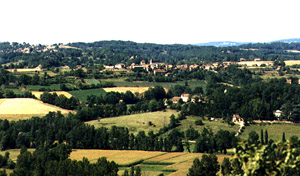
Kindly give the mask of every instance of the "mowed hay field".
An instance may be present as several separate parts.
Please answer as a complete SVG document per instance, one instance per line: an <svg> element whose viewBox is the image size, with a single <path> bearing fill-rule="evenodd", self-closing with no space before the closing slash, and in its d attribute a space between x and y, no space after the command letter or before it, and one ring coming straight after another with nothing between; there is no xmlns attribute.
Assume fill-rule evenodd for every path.
<svg viewBox="0 0 300 176"><path fill-rule="evenodd" d="M73 111L63 109L56 106L44 103L41 101L35 99L27 98L8 98L6 99L0 99L0 118L3 119L14 120L27 119L32 117L33 116L41 116L45 115L51 111L61 111L62 114L67 114Z"/></svg>
<svg viewBox="0 0 300 176"><path fill-rule="evenodd" d="M71 98L72 96L73 95L65 91L52 91L48 93L53 93L51 94L56 93L59 97L59 95L63 95L67 97L67 98ZM40 96L45 92L37 91L32 91L31 93L36 96L39 100L40 98Z"/></svg>
<svg viewBox="0 0 300 176"><path fill-rule="evenodd" d="M284 61L285 65L288 66L296 65L296 64L300 65L300 60L288 60Z"/></svg>
<svg viewBox="0 0 300 176"><path fill-rule="evenodd" d="M187 175L189 169L192 165L195 158L201 159L203 153L197 153L175 152L169 153L165 152L149 151L122 150L95 150L77 149L72 151L70 158L76 160L82 160L83 157L86 157L89 161L93 163L97 162L98 158L102 157L106 157L110 161L114 161L121 166L119 169L120 170L118 174L122 174L125 169L129 170L131 165L138 166L142 169L142 175L152 176L157 175L163 173L164 175L183 176ZM228 155L217 155L219 163L223 161L224 157L231 157Z"/></svg>
<svg viewBox="0 0 300 176"><path fill-rule="evenodd" d="M85 157L88 158L91 163L93 163L97 162L98 158L102 157L106 157L109 161L114 161L120 165L129 165L133 163L139 162L139 161L147 159L164 154L165 154L165 152L153 151L148 151L128 150L109 150L83 149L74 149L71 154L69 158L76 160L82 160L84 156Z"/></svg>
<svg viewBox="0 0 300 176"><path fill-rule="evenodd" d="M111 88L103 88L105 92L114 92L125 93L127 91L131 91L133 93L143 93L149 89L149 87L113 87Z"/></svg>
<svg viewBox="0 0 300 176"><path fill-rule="evenodd" d="M42 69L34 68L26 68L22 69L6 69L10 72L16 72L14 71L19 72L31 72L42 71Z"/></svg>
<svg viewBox="0 0 300 176"><path fill-rule="evenodd" d="M145 92L145 91L149 90L150 87L112 87L110 88L104 88L102 89L106 92L114 92L125 93L127 91L131 91L133 93L140 93L140 94ZM167 93L168 91L168 89L166 88L164 88Z"/></svg>
<svg viewBox="0 0 300 176"><path fill-rule="evenodd" d="M85 123L95 126L96 128L105 127L110 128L113 126L126 126L129 130L130 132L135 134L139 132L140 131L144 131L147 133L151 130L155 133L159 131L159 129L163 127L168 125L170 121L170 117L173 113L176 117L178 114L178 112L174 110L167 110L166 112L160 111L154 112L150 112L137 114L121 116L117 117L105 118L99 120L95 120L87 122ZM150 120L153 125L149 125Z"/></svg>

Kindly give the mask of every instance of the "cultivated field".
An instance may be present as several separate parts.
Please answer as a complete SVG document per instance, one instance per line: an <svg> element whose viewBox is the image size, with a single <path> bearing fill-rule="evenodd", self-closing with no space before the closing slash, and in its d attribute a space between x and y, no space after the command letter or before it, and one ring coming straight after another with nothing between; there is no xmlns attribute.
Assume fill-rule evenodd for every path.
<svg viewBox="0 0 300 176"><path fill-rule="evenodd" d="M13 72L31 72L42 71L42 69L36 68L25 68L21 69L7 69L8 71Z"/></svg>
<svg viewBox="0 0 300 176"><path fill-rule="evenodd" d="M300 64L300 60L287 60L285 61L284 61L286 66L290 66L298 64Z"/></svg>
<svg viewBox="0 0 300 176"><path fill-rule="evenodd" d="M102 157L106 157L110 161L115 161L120 166L119 169L120 170L118 174L121 175L125 169L130 170L130 166L139 166L142 171L142 175L152 176L156 176L162 173L165 175L182 176L187 175L189 169L192 165L195 158L201 159L203 154L198 153L175 152L171 153L154 151L147 151L125 150L107 150L85 149L74 149L70 155L70 159L75 160L82 160L83 157L85 157L92 163L97 162L98 158ZM7 150L10 154L10 159L16 162L17 157L20 153L20 149L11 149ZM228 155L217 155L219 163L223 161L224 157L231 157ZM4 156L6 151L1 151L0 154ZM28 151L32 152L36 149L28 149Z"/></svg>
<svg viewBox="0 0 300 176"><path fill-rule="evenodd" d="M53 105L47 104L35 99L27 98L8 98L6 99L0 99L1 104L0 105L0 118L3 119L14 120L27 119L32 117L33 116L42 116L47 114L48 112L53 111L60 111L64 114L68 114L71 111L60 108Z"/></svg>
<svg viewBox="0 0 300 176"><path fill-rule="evenodd" d="M4 151L0 151L0 155L3 155L4 156L6 151L8 151L10 153L9 158L13 160L15 163L17 160L17 158L20 153L20 149L11 149ZM33 152L35 149L30 148L26 150L30 151L28 152Z"/></svg>
<svg viewBox="0 0 300 176"><path fill-rule="evenodd" d="M114 92L125 93L127 91L131 91L133 93L143 93L149 89L149 87L113 87L111 88L103 88L105 92Z"/></svg>
<svg viewBox="0 0 300 176"><path fill-rule="evenodd" d="M73 96L71 94L65 91L52 91L48 93L56 93L59 97L59 95L63 95L67 97L67 98L71 98ZM40 99L40 96L45 92L37 91L32 91L32 94L39 99Z"/></svg>
<svg viewBox="0 0 300 176"><path fill-rule="evenodd" d="M125 150L127 151L121 150L96 150L92 149L88 150L86 149L74 149L71 154L69 158L76 160L80 160L84 157L88 158L90 162L94 163L97 162L98 158L102 157L106 157L109 161L114 161L120 165L131 165L132 163L136 163L146 159L165 154L165 152L149 151Z"/></svg>
<svg viewBox="0 0 300 176"><path fill-rule="evenodd" d="M161 128L168 125L170 120L169 118L173 113L176 117L178 113L174 110L168 110L165 112L161 111L144 113L129 115L121 116L117 117L105 118L99 120L95 120L87 122L87 124L93 125L97 128L101 127L105 127L109 128L113 126L126 126L129 130L131 132L135 134L142 130L146 132L146 134L151 130L154 132L158 132L160 128ZM151 121L153 125L150 126L149 123Z"/></svg>

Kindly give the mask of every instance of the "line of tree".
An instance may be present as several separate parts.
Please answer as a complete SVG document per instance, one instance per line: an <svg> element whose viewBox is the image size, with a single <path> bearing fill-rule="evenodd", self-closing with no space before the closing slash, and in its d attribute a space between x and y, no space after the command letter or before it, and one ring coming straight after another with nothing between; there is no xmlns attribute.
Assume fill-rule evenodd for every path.
<svg viewBox="0 0 300 176"><path fill-rule="evenodd" d="M2 120L0 126L0 139L1 137L0 146L1 150L17 148L24 146L30 148L36 148L42 146L53 146L56 142L69 144L71 148L86 149L104 149L127 150L129 149L134 150L169 151L183 151L182 136L178 131L171 131L169 135L163 138L159 137L162 132L166 132L165 130L155 135L151 130L147 135L145 132L141 131L135 136L129 133L128 127L118 127L114 126L110 129L102 127L97 129L78 120L71 114L67 117L65 117L60 113L51 112L42 118L34 117L28 120L23 120L15 122L9 122L6 120ZM167 131L177 126L171 118L171 122Z"/></svg>
<svg viewBox="0 0 300 176"><path fill-rule="evenodd" d="M51 176L55 175L68 176L68 175L77 176L87 175L94 176L102 175L104 176L108 175L113 176L117 176L118 169L118 165L113 161L111 162L106 160L106 158L99 158L96 163L90 163L87 158L84 158L80 161L72 160L68 158L72 150L68 145L60 144L52 148L46 147L40 147L36 149L33 153L29 152L26 148L22 148L20 154L17 159L16 166L12 173L9 175L14 176L23 176L40 175Z"/></svg>

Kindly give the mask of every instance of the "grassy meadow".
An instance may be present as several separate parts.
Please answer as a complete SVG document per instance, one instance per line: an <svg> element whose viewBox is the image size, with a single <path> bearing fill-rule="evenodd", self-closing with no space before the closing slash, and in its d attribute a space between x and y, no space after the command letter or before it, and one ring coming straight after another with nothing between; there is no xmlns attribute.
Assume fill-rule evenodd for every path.
<svg viewBox="0 0 300 176"><path fill-rule="evenodd" d="M61 90L60 85L61 84L52 84L48 86L33 85L27 85L26 88L31 91L38 91L42 88L46 88L45 89L49 88L54 91L58 91Z"/></svg>
<svg viewBox="0 0 300 176"><path fill-rule="evenodd" d="M282 137L283 132L285 132L285 136L287 140L292 136L294 135L299 137L300 135L300 124L263 124L265 125L257 124L251 124L250 126L246 126L245 130L240 136L242 139L247 140L248 136L251 131L256 131L259 136L261 132L261 128L263 131L267 130L268 132L268 138L273 140L275 141L279 141L283 138Z"/></svg>
<svg viewBox="0 0 300 176"><path fill-rule="evenodd" d="M140 131L145 131L147 135L147 133L152 130L155 133L159 131L159 129L169 124L170 118L169 118L173 113L176 117L178 113L178 112L174 110L167 110L166 112L160 111L154 112L150 112L137 114L121 116L117 117L105 118L99 120L95 120L87 122L85 123L92 125L94 125L96 128L103 127L111 128L113 126L126 126L129 130L132 133L136 134ZM150 126L149 123L151 121L153 125Z"/></svg>
<svg viewBox="0 0 300 176"><path fill-rule="evenodd" d="M107 93L102 89L104 88L98 88L96 89L91 89L83 90L79 90L69 91L70 94L82 101L87 100L87 97L90 95L94 95L98 96L100 95L104 95Z"/></svg>
<svg viewBox="0 0 300 176"><path fill-rule="evenodd" d="M223 119L216 119L213 121L206 120L202 120L204 124L205 125L199 126L200 125L195 125L195 121L201 119L200 117L192 116L187 116L187 118L183 120L180 121L180 126L176 127L181 131L184 131L192 127L200 132L204 129L202 128L210 128L215 134L219 129L226 130L232 132L237 132L239 128L239 126L237 125L231 126L221 120Z"/></svg>

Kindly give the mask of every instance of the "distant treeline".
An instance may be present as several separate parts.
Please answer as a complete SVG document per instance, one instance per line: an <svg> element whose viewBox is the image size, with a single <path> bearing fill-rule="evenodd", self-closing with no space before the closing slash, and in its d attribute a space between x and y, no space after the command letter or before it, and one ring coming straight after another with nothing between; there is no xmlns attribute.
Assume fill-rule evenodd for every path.
<svg viewBox="0 0 300 176"><path fill-rule="evenodd" d="M76 47L80 49L64 48L56 48L57 52L48 51L42 52L37 51L46 47L42 45L30 48L30 53L15 52L16 49L29 47L29 44L23 44L15 43L11 46L8 42L0 43L0 50L4 51L0 53L0 64L22 61L17 67L34 67L42 64L44 68L57 67L67 65L74 69L78 65L82 65L89 67L99 64L113 65L117 63L124 63L129 64L134 63L138 63L142 60L148 61L153 58L155 62L162 62L176 64L182 61L187 62L193 62L206 61L210 62L227 61L237 61L241 58L244 58L252 60L255 58L260 58L263 60L275 60L276 58L289 59L300 59L300 55L296 53L288 52L285 50L300 50L300 43L293 43L289 44L280 42L265 44L248 44L239 46L229 47L198 46L190 45L182 45L178 44L170 45L165 45L146 43L138 43L127 41L98 41L100 42L88 43L81 42L67 44L70 46ZM246 50L248 49L256 49L254 50Z"/></svg>

